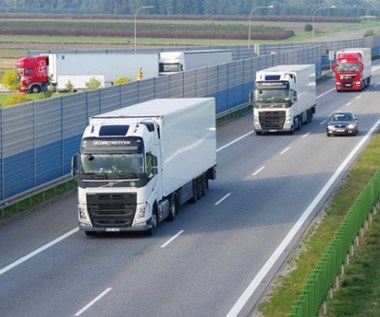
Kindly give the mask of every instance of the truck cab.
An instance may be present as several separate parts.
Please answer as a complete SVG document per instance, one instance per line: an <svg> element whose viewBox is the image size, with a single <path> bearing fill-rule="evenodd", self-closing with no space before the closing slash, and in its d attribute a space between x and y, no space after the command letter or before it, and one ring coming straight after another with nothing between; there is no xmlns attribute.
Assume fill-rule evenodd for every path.
<svg viewBox="0 0 380 317"><path fill-rule="evenodd" d="M22 58L18 59L16 63L16 71L20 81L20 92L27 93L25 92L38 93L46 89L49 83L49 79L47 74L48 62L48 56L29 56Z"/></svg>

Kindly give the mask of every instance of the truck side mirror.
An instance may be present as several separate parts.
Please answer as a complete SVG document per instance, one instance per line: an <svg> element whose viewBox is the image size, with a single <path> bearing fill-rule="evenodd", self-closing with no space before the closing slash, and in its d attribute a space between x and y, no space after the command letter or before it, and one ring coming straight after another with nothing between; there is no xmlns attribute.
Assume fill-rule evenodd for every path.
<svg viewBox="0 0 380 317"><path fill-rule="evenodd" d="M297 101L297 92L293 90L292 91L292 99L293 101Z"/></svg>
<svg viewBox="0 0 380 317"><path fill-rule="evenodd" d="M337 66L338 65L334 64L331 66L332 70L332 71L336 72Z"/></svg>
<svg viewBox="0 0 380 317"><path fill-rule="evenodd" d="M78 174L78 153L77 153L72 157L71 162L71 176L75 179Z"/></svg>
<svg viewBox="0 0 380 317"><path fill-rule="evenodd" d="M249 96L249 101L252 105L254 102L254 92L252 89Z"/></svg>
<svg viewBox="0 0 380 317"><path fill-rule="evenodd" d="M361 73L364 69L364 68L363 64L360 64L359 66L359 70Z"/></svg>

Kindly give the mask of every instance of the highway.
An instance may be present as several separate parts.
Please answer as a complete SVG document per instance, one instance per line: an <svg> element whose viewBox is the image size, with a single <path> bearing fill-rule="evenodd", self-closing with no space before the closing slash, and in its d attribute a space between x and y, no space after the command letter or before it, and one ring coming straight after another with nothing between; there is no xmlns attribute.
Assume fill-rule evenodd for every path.
<svg viewBox="0 0 380 317"><path fill-rule="evenodd" d="M252 131L252 116L247 115L222 125L217 129L217 179L211 183L207 195L195 204L184 205L174 222L163 222L152 237L135 234L111 234L88 237L77 229L76 193L70 194L23 216L0 225L0 317L89 316L93 317L114 316L216 317L225 316L247 316L292 250L309 224L320 211L323 205L369 139L368 134L379 124L380 110L377 101L380 96L380 80L379 63L374 63L371 87L363 92L336 93L333 80L326 80L317 86L317 112L312 122L292 135L272 135L256 136ZM324 123L330 113L337 109L353 110L359 116L360 130L358 137L326 137Z"/></svg>

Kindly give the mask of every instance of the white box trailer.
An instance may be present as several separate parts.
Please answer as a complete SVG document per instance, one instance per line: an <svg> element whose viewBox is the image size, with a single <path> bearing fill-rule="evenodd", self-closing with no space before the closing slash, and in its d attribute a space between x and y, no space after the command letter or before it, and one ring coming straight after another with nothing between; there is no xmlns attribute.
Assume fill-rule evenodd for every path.
<svg viewBox="0 0 380 317"><path fill-rule="evenodd" d="M48 54L48 76L51 82L57 85L57 87L65 87L67 78L73 77L73 82L80 77L77 76L92 76L96 77L103 76L104 80L104 87L111 86L115 80L122 77L126 77L136 81L140 70L143 74L142 79L154 78L158 76L159 53L145 54L117 53L84 53L78 52L76 53L58 53Z"/></svg>
<svg viewBox="0 0 380 317"><path fill-rule="evenodd" d="M315 70L315 65L304 65L279 65L257 71L254 90L251 93L251 100L253 107L253 126L256 134L260 134L268 132L292 132L301 128L303 124L311 122L316 109L316 93Z"/></svg>
<svg viewBox="0 0 380 317"><path fill-rule="evenodd" d="M72 170L78 185L78 193L79 203L78 207L80 228L89 234L95 231L147 231L151 233L158 223L166 219L174 220L177 208L189 200L195 202L207 192L208 180L215 178L216 156L215 98L175 98L173 99L155 99L103 114L92 117L83 135L80 151L73 159Z"/></svg>
<svg viewBox="0 0 380 317"><path fill-rule="evenodd" d="M189 51L177 51L161 52L159 59L159 76L167 75L199 68L209 66L222 64L229 63L233 61L232 54L232 50L191 50Z"/></svg>

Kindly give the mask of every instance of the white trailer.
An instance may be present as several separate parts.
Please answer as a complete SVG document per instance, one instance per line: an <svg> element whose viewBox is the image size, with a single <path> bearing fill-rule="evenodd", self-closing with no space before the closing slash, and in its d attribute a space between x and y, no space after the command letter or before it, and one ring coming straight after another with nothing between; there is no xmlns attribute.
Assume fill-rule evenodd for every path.
<svg viewBox="0 0 380 317"><path fill-rule="evenodd" d="M199 68L204 67L221 64L229 63L233 61L232 56L232 50L194 50L192 51L181 51L161 52L159 59L159 76L167 75Z"/></svg>
<svg viewBox="0 0 380 317"><path fill-rule="evenodd" d="M156 99L92 117L83 135L79 153L72 158L72 173L78 184L78 200L79 227L89 235L97 231L146 231L150 233L163 219L174 220L178 207L188 201L195 202L207 193L208 181L216 177L216 149L215 102L214 98L175 98L173 99Z"/></svg>
<svg viewBox="0 0 380 317"><path fill-rule="evenodd" d="M111 86L115 80L122 77L126 77L137 81L138 74L141 70L143 79L153 78L158 76L159 53L145 54L117 53L87 53L75 52L73 53L58 53L48 54L48 65L47 69L50 82L54 84L58 87L65 87L69 78L72 77L71 83L79 83L73 87L79 89L85 88L84 83L93 77L95 78L102 78L103 87Z"/></svg>
<svg viewBox="0 0 380 317"><path fill-rule="evenodd" d="M315 65L279 65L258 71L256 74L255 88L251 93L251 102L253 106L253 127L256 134L260 134L270 132L292 132L301 129L302 125L311 122L316 109L316 94L315 71Z"/></svg>

